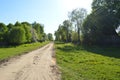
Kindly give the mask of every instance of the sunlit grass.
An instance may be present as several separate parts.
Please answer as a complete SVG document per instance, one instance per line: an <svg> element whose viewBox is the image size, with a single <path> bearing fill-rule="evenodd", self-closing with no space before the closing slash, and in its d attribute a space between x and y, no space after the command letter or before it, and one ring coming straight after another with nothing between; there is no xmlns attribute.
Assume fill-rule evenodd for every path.
<svg viewBox="0 0 120 80"><path fill-rule="evenodd" d="M19 55L23 54L38 48L43 46L49 42L38 43L37 41L37 43L25 44L17 46L14 46L6 48L2 47L4 48L0 48L0 61L6 59Z"/></svg>
<svg viewBox="0 0 120 80"><path fill-rule="evenodd" d="M86 47L76 46L72 44L68 43L70 44L57 44L55 45L56 49L57 64L60 66L60 70L62 71L62 80L119 80L120 78L120 49L117 47L102 47L104 48L96 47Z"/></svg>

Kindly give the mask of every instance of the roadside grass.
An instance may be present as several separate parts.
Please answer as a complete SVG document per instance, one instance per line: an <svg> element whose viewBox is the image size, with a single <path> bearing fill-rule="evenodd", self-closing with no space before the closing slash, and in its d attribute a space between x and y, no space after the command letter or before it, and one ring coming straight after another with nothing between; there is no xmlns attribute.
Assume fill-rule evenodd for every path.
<svg viewBox="0 0 120 80"><path fill-rule="evenodd" d="M61 44L56 43L55 46L56 50L56 54L57 62L58 66L59 66L62 73L62 80L120 80L120 48L118 47L104 47L88 46L84 47L80 46L76 46L70 43L66 44Z"/></svg>
<svg viewBox="0 0 120 80"><path fill-rule="evenodd" d="M43 43L36 42L38 43L24 44L17 46L5 47L1 47L0 50L0 61L3 61L15 56L23 54L31 51L41 47L50 42L41 42Z"/></svg>

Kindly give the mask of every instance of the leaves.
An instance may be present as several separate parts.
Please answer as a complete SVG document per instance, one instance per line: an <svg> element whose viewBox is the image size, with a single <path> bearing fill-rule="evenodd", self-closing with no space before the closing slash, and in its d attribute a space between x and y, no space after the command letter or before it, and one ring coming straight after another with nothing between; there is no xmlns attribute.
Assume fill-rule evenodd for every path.
<svg viewBox="0 0 120 80"><path fill-rule="evenodd" d="M10 23L7 25L3 24L5 23L0 23L0 43L4 43L3 42L6 44L18 44L27 43L41 41L46 41L42 39L46 39L45 36L46 36L44 32L44 26L41 24L34 22L36 23L31 24L27 22L21 22L21 23L17 21L15 24Z"/></svg>

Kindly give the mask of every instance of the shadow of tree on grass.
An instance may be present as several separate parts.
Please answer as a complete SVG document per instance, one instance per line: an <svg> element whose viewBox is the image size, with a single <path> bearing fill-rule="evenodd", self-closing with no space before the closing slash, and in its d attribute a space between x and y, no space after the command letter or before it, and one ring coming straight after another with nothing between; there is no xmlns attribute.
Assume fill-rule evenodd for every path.
<svg viewBox="0 0 120 80"><path fill-rule="evenodd" d="M91 52L95 54L99 54L105 56L117 58L120 58L120 47L116 46L109 46L111 47L105 46L78 46L74 45L74 46L65 45L64 47L58 47L56 48L66 52L67 53L72 52L76 52L77 50L77 52L81 50L85 50L89 52Z"/></svg>

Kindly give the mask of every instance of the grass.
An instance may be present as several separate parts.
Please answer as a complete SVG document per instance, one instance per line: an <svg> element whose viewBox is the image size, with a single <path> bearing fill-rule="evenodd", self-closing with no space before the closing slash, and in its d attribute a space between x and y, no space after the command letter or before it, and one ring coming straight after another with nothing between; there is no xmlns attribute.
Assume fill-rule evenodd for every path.
<svg viewBox="0 0 120 80"><path fill-rule="evenodd" d="M6 48L7 47L0 48L0 61L9 59L9 58L19 55L23 54L36 49L43 46L49 42L44 42L42 43L37 43L25 44L17 46L14 46Z"/></svg>
<svg viewBox="0 0 120 80"><path fill-rule="evenodd" d="M63 44L57 44L55 45L56 49L57 64L58 64L62 73L62 80L120 80L120 51L119 47L101 47L91 46L84 47L80 46L76 46L72 44L68 43L69 44L65 44L61 43Z"/></svg>

